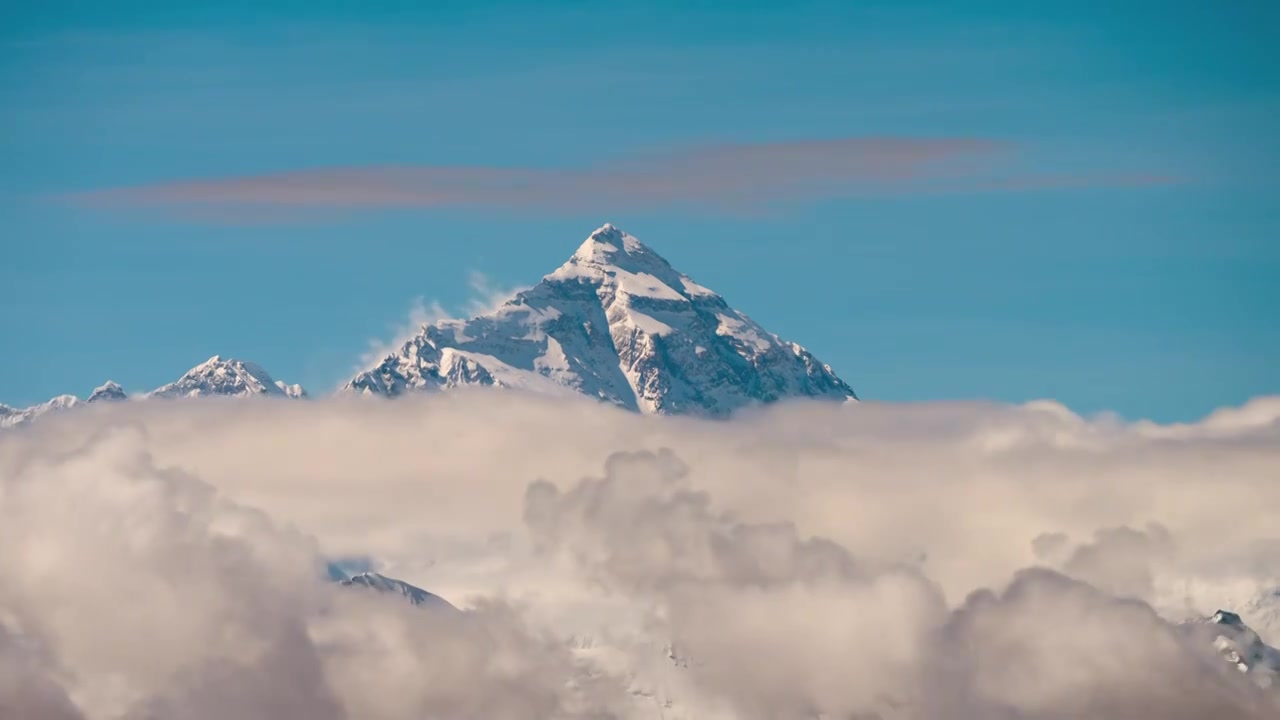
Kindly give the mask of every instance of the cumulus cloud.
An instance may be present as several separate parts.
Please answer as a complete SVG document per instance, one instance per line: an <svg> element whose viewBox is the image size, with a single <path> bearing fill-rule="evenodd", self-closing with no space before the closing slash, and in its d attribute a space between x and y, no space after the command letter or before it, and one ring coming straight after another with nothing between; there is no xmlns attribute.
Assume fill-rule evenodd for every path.
<svg viewBox="0 0 1280 720"><path fill-rule="evenodd" d="M936 683L921 695L923 717L978 718L1160 718L1193 720L1213 718L1261 718L1273 716L1280 706L1224 663L1178 632L1143 602L1115 598L1090 585L1047 570L1035 569L1020 571L1002 592L978 591L949 616L925 659L923 682Z"/></svg>
<svg viewBox="0 0 1280 720"><path fill-rule="evenodd" d="M339 589L325 581L322 558L312 539L275 523L263 513L236 504L182 471L155 463L147 451L149 432L128 429L100 435L70 452L30 455L6 466L0 512L0 560L9 579L0 586L0 708L13 708L23 718L68 717L137 719L182 718L492 718L576 717L563 684L577 673L565 649L527 628L500 600L492 600L467 613L440 618L393 599Z"/></svg>
<svg viewBox="0 0 1280 720"><path fill-rule="evenodd" d="M30 639L15 636L4 624L0 622L0 716L8 718L33 718L41 720L82 720L83 716L56 679L47 653Z"/></svg>
<svg viewBox="0 0 1280 720"><path fill-rule="evenodd" d="M1234 607L1273 644L1280 635L1280 559L1273 519L1280 511L1280 430L1265 400L1177 428L1081 417L1056 404L780 405L722 422L638 416L591 402L475 389L403 402L137 402L70 413L0 436L0 714L43 718L271 717L276 718L863 718L902 719L1265 718L1280 712L1275 691L1264 689L1217 656L1211 642L1178 626L1183 620ZM326 578L326 563L350 557L440 594L464 612L436 614L389 596L340 588Z"/></svg>

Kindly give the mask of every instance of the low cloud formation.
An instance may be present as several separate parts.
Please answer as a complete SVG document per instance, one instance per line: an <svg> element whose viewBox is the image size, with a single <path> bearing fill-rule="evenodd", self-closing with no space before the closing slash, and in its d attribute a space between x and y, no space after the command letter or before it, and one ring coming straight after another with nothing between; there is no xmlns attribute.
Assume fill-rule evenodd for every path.
<svg viewBox="0 0 1280 720"><path fill-rule="evenodd" d="M1271 718L1280 713L1280 696L1221 659L1210 640L1178 623L1234 608L1273 645L1280 636L1280 541L1272 519L1280 515L1280 404L1266 398L1195 424L1165 426L1077 416L1056 403L879 405L784 404L721 422L635 415L586 401L476 390L394 402L348 400L135 402L65 414L0 437L0 715L43 719L258 718L628 718L1070 720L1105 718ZM388 595L339 587L327 577L328 565L351 557L445 597L463 613L433 613Z"/></svg>
<svg viewBox="0 0 1280 720"><path fill-rule="evenodd" d="M450 314L437 300L428 305L423 297L413 298L405 322L392 328L390 339L369 338L367 351L362 353L358 365L353 366L353 371L360 371L399 351L403 345L419 333L423 327L450 318Z"/></svg>
<svg viewBox="0 0 1280 720"><path fill-rule="evenodd" d="M492 313L507 300L525 288L519 287L506 288L495 285L489 277L478 271L471 271L468 277L470 296L463 307L452 313L436 300L427 305L423 297L413 298L405 322L391 328L390 339L369 338L367 351L361 354L360 363L352 367L352 372L361 372L392 354L399 352L403 345L417 335L425 326L448 320L453 320Z"/></svg>
<svg viewBox="0 0 1280 720"><path fill-rule="evenodd" d="M440 617L393 598L341 589L326 581L315 542L217 494L213 488L178 470L157 465L149 456L147 431L135 427L101 433L71 452L27 455L20 439L16 456L6 454L0 510L0 559L8 578L0 587L0 706L23 718L63 717L149 719L290 718L322 720L349 718L500 718L575 717L565 683L577 674L565 647L530 631L501 601L485 601L466 614Z"/></svg>
<svg viewBox="0 0 1280 720"><path fill-rule="evenodd" d="M162 209L205 220L232 215L245 220L279 220L286 211L461 207L559 211L686 206L732 212L759 212L760 203L888 193L1027 190L1041 188L1116 186L1141 186L1171 182L1172 178L1151 174L1097 172L1073 175L1013 172L1000 164L1014 153L1008 144L978 138L853 137L800 141L691 147L676 151L623 158L581 167L549 168L411 165L319 168L248 176L184 180L83 192L68 198L78 204L92 207Z"/></svg>

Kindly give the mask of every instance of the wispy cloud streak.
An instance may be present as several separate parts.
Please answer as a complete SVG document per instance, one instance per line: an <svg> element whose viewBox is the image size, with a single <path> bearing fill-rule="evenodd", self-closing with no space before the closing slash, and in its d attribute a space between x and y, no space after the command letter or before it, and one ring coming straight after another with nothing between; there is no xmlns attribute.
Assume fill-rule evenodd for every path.
<svg viewBox="0 0 1280 720"><path fill-rule="evenodd" d="M955 190L1006 191L1043 187L1150 184L1155 175L1053 175L997 176L992 173L1015 149L1006 143L978 138L855 137L756 144L708 145L565 168L406 165L320 168L255 175L174 181L77 193L68 198L77 204L96 207L168 209L203 216L228 209L251 216L291 209L377 209L455 207L574 209L614 207L708 206L727 211L750 209L758 203L867 194L926 192Z"/></svg>

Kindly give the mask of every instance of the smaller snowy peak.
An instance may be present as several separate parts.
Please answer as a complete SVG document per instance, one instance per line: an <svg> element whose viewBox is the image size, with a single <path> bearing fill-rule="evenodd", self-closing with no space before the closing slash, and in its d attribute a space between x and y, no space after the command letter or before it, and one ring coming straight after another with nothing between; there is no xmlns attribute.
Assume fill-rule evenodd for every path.
<svg viewBox="0 0 1280 720"><path fill-rule="evenodd" d="M55 414L68 410L85 406L86 404L103 400L118 400L126 397L122 388L116 383L109 381L95 390L84 402L74 395L66 394L57 396L43 403L24 408L17 408L0 404L0 429L11 428L28 423L46 415Z"/></svg>
<svg viewBox="0 0 1280 720"><path fill-rule="evenodd" d="M302 386L274 380L265 370L256 364L215 355L205 362L191 369L177 380L141 396L141 399L156 398L190 398L206 396L304 398L308 396ZM128 400L129 396L118 383L109 380L93 390L85 401L73 395L61 395L40 404L25 408L16 408L0 403L0 429L11 428L28 423L42 416L92 404L110 403Z"/></svg>
<svg viewBox="0 0 1280 720"><path fill-rule="evenodd" d="M82 405L83 401L73 395L68 394L55 397L43 403L22 409L15 408L8 406L0 406L0 429L15 427L32 421L47 414L61 412Z"/></svg>
<svg viewBox="0 0 1280 720"><path fill-rule="evenodd" d="M127 394L119 384L109 379L106 383L94 389L85 402L92 403L102 401L115 401L127 399Z"/></svg>
<svg viewBox="0 0 1280 720"><path fill-rule="evenodd" d="M1264 642L1260 635L1246 624L1238 613L1219 609L1209 618L1189 623L1188 627L1195 631L1205 632L1212 643L1215 652L1260 687L1280 690L1280 651Z"/></svg>
<svg viewBox="0 0 1280 720"><path fill-rule="evenodd" d="M49 411L70 409L83 403L76 395L64 394L55 397L35 407L41 408L45 412Z"/></svg>
<svg viewBox="0 0 1280 720"><path fill-rule="evenodd" d="M452 605L440 597L403 581L385 576L375 572L363 572L341 581L340 585L347 587L363 587L383 593L400 595L407 599L412 605L439 608L455 609Z"/></svg>
<svg viewBox="0 0 1280 720"><path fill-rule="evenodd" d="M275 384L287 397L298 399L306 398L307 394L304 388L298 384L288 384L276 379Z"/></svg>
<svg viewBox="0 0 1280 720"><path fill-rule="evenodd" d="M27 413L31 408L18 408L7 405L0 404L0 429L5 429L14 427L28 421L30 418Z"/></svg>
<svg viewBox="0 0 1280 720"><path fill-rule="evenodd" d="M249 362L216 355L193 368L177 380L148 393L147 397L170 398L217 396L246 397L252 396L298 398L306 395L300 386L278 383L259 365Z"/></svg>
<svg viewBox="0 0 1280 720"><path fill-rule="evenodd" d="M1218 610L1210 619L1211 623L1230 626L1236 628L1242 628L1246 627L1238 614L1224 610Z"/></svg>

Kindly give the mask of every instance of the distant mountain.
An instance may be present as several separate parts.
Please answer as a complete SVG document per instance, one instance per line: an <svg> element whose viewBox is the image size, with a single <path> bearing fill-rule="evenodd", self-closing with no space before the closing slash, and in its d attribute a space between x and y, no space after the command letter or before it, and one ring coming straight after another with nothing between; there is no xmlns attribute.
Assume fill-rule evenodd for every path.
<svg viewBox="0 0 1280 720"><path fill-rule="evenodd" d="M114 401L127 399L127 394L121 386L113 381L110 380L105 383L94 390L87 398L87 402L91 403L105 401Z"/></svg>
<svg viewBox="0 0 1280 720"><path fill-rule="evenodd" d="M216 355L188 371L177 380L148 393L146 397L163 398L217 396L250 397L255 396L301 398L307 395L300 385L290 385L274 380L259 364L233 359L225 359Z"/></svg>
<svg viewBox="0 0 1280 720"><path fill-rule="evenodd" d="M375 572L362 572L340 582L341 586L352 587L361 587L384 593L403 596L411 605L455 609L452 605L440 597L403 581L388 577Z"/></svg>
<svg viewBox="0 0 1280 720"><path fill-rule="evenodd" d="M1261 687L1280 690L1276 680L1280 680L1280 651L1264 642L1258 633L1245 624L1240 616L1234 612L1219 610L1209 618L1185 625L1190 631L1199 633L1212 643L1214 647L1223 658Z"/></svg>
<svg viewBox="0 0 1280 720"><path fill-rule="evenodd" d="M634 237L608 224L592 233L567 262L530 289L517 293L494 311L466 320L448 320L425 326L395 352L349 381L341 392L387 397L473 385L518 388L547 393L581 394L643 413L722 417L744 407L790 398L815 398L839 401L857 400L852 388L804 348L770 333L711 290L694 282ZM251 362L215 356L141 398L188 398L213 396L304 398L304 388L274 380L262 367ZM67 394L25 409L0 405L0 427L10 427L90 402L124 400L128 396L118 384L110 381L94 391L85 402Z"/></svg>
<svg viewBox="0 0 1280 720"><path fill-rule="evenodd" d="M799 344L784 341L726 303L720 295L694 282L634 237L608 224L593 232L566 263L530 289L517 293L494 311L468 320L450 320L427 325L397 351L346 383L346 392L386 397L472 385L522 388L542 392L572 392L594 397L634 411L656 414L691 414L721 417L745 406L801 397L856 401L853 389Z"/></svg>
<svg viewBox="0 0 1280 720"><path fill-rule="evenodd" d="M260 366L248 362L215 356L190 370L177 380L136 398L151 398L205 397L210 396L304 398L307 392L299 385L289 385L275 380ZM73 395L61 395L43 403L25 408L14 408L0 403L0 429L18 426L50 413L57 413L95 403L124 401L130 398L121 386L112 380L96 388L84 401Z"/></svg>
<svg viewBox="0 0 1280 720"><path fill-rule="evenodd" d="M60 412L86 403L73 395L59 395L43 403L25 408L16 408L6 405L0 404L0 428L8 428L17 426L31 421L46 414Z"/></svg>

